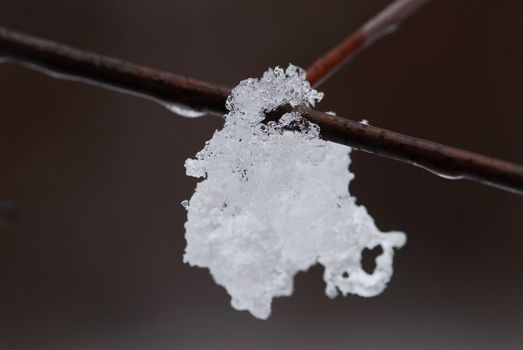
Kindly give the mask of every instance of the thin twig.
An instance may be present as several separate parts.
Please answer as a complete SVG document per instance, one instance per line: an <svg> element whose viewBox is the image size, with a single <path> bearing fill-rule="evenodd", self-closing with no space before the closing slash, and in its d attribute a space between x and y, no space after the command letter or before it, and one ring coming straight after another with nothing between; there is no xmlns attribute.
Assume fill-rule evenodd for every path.
<svg viewBox="0 0 523 350"><path fill-rule="evenodd" d="M206 111L222 115L225 111L224 100L230 93L230 88L192 79L119 60L84 51L51 41L23 34L0 27L0 58L38 70L55 78L80 81L141 96L166 104L176 103L198 110Z"/></svg>
<svg viewBox="0 0 523 350"><path fill-rule="evenodd" d="M182 77L169 73L82 51L63 45L21 34L0 28L0 58L37 69L53 76L93 83L170 104L182 104L197 110L209 111L218 114L226 113L225 101L230 92L230 88ZM324 139L385 157L416 165L448 178L464 178L523 195L523 166L518 165L482 155L401 134L306 108L301 107L297 110L310 121L319 125ZM272 116L291 110L287 105L272 114Z"/></svg>
<svg viewBox="0 0 523 350"><path fill-rule="evenodd" d="M430 0L396 0L357 30L326 54L315 61L307 70L307 78L311 85L316 87L327 80L331 76L346 63L356 56L360 52L371 45L379 39L395 30L397 26L423 5Z"/></svg>

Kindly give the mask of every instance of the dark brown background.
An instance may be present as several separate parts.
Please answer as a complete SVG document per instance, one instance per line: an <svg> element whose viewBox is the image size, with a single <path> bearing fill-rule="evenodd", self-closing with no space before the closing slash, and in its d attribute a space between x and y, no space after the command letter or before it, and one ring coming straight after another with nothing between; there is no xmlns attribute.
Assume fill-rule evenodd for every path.
<svg viewBox="0 0 523 350"><path fill-rule="evenodd" d="M445 180L411 166L356 152L352 168L357 176L351 189L384 230L401 229L408 233L408 245L397 254L394 279L384 294L371 300L353 296L329 300L324 293L320 267L297 276L294 297L275 300L271 318L264 322L232 309L224 289L215 285L207 271L183 265L185 211L179 203L190 196L197 181L184 175L183 160L194 155L220 124L219 118L183 119L151 102L85 85L56 80L14 65L0 65L0 197L17 204L19 215L8 231L0 235L0 350L33 349L344 349L521 349L523 345L523 197L471 183ZM360 56L321 88L327 93L320 108L358 119L366 118L375 125L523 163L523 47L523 3L518 0L478 1L435 0L394 34ZM384 0L284 1L64 0L0 0L0 25L65 42L75 46L202 79L232 85L245 78L260 75L267 67L291 62L304 67L389 2Z"/></svg>

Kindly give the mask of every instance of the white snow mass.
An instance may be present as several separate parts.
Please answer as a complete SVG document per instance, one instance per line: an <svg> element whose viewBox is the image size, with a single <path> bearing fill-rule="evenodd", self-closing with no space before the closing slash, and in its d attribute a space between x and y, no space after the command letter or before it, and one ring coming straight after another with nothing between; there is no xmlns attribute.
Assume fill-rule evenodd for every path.
<svg viewBox="0 0 523 350"><path fill-rule="evenodd" d="M391 278L394 249L404 245L407 237L401 232L381 233L364 207L357 204L348 191L348 184L354 176L348 169L350 162L350 148L319 139L319 126L310 123L295 112L285 114L279 121L264 123L265 114L284 104L312 106L324 96L310 87L301 68L290 65L286 70L276 67L265 72L262 79L245 79L233 90L227 101L224 128L215 133L195 158L186 160L187 175L205 179L198 184L191 199L182 203L187 210L185 262L193 266L208 268L216 283L226 288L234 308L251 312L256 317L265 319L270 316L272 298L292 295L294 275L318 263L323 264L326 294L333 299L340 291L343 295L351 293L366 297L374 296L382 292ZM372 249L380 245L384 251L376 260L376 268L372 274L365 272L361 265L362 252L365 248Z"/></svg>

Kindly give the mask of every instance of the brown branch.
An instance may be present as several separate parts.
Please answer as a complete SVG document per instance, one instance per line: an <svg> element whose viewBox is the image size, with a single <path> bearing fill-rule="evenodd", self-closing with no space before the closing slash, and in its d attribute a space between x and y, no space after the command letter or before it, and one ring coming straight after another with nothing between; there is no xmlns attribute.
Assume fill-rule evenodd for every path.
<svg viewBox="0 0 523 350"><path fill-rule="evenodd" d="M67 46L17 33L0 28L0 58L37 69L53 76L92 83L170 104L182 104L194 109L221 114L225 112L225 100L230 92L229 88L178 76L173 74L78 50ZM385 157L416 165L449 178L465 178L523 195L523 166L518 165L459 149L416 138L302 107L297 109L304 117L320 126L321 134L324 139ZM284 106L271 115L289 111L290 107Z"/></svg>
<svg viewBox="0 0 523 350"><path fill-rule="evenodd" d="M395 30L397 26L423 5L430 0L396 0L344 40L330 51L315 61L307 70L307 79L315 88L324 82L345 64L353 58L360 52L371 45L379 39Z"/></svg>
<svg viewBox="0 0 523 350"><path fill-rule="evenodd" d="M58 78L84 82L145 97L164 104L176 103L198 110L220 114L225 112L224 100L230 94L230 88L192 79L119 60L84 51L51 41L33 37L0 27L0 58L38 70L53 77Z"/></svg>

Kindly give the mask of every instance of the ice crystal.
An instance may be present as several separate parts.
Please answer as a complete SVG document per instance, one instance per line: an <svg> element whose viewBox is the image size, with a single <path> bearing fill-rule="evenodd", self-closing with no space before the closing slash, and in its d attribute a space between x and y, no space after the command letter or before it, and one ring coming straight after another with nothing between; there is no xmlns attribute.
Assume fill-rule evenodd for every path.
<svg viewBox="0 0 523 350"><path fill-rule="evenodd" d="M271 311L271 302L274 297L292 295L294 275L318 263L323 264L327 296L334 297L340 292L344 295L351 293L367 297L374 296L382 292L391 278L394 249L403 246L407 238L400 232L380 233L364 206L358 205L348 191L348 185L354 175L348 171L350 148L321 140L318 126L307 121L295 112L285 114L277 121L265 122L266 114L283 104L312 106L324 96L310 87L301 68L290 65L286 70L280 68L270 69L259 79L245 79L233 90L226 103L228 111L223 129L217 131L195 158L186 160L187 175L203 178L190 200L183 203L188 212L188 219L185 225L187 242L184 261L194 266L208 268L216 282L225 287L232 299L231 304L236 309L249 311L258 318L267 319ZM364 271L361 264L362 252L365 248L371 249L380 245L384 251L376 260L376 269L370 274Z"/></svg>

